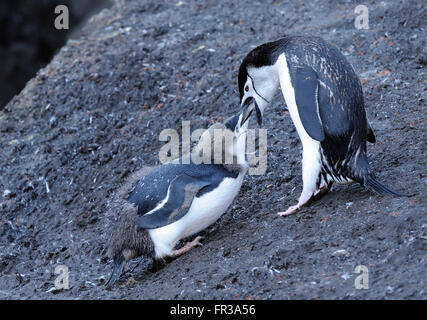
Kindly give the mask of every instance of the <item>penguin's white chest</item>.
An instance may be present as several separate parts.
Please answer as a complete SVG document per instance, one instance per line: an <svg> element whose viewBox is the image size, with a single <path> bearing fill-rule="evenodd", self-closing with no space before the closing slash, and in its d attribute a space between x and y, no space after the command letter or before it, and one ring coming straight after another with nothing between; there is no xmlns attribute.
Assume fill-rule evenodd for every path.
<svg viewBox="0 0 427 320"><path fill-rule="evenodd" d="M162 257L170 254L177 242L181 239L192 235L204 229L215 222L228 208L238 193L240 189L243 180L244 174L240 174L236 179L230 178L226 178L214 189L198 198L194 198L189 210L186 215L179 220L173 223L163 227L155 229L150 229L149 233L154 243L155 249L156 257Z"/></svg>

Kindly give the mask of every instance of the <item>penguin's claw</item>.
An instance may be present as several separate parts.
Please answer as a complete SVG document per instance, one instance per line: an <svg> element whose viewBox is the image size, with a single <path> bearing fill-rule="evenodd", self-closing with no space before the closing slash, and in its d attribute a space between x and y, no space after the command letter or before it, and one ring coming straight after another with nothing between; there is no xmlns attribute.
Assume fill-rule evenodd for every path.
<svg viewBox="0 0 427 320"><path fill-rule="evenodd" d="M309 204L311 201L314 195L314 192L304 192L304 190L302 194L301 194L297 205L292 206L287 209L286 211L277 213L281 216L288 216L297 212L304 206Z"/></svg>
<svg viewBox="0 0 427 320"><path fill-rule="evenodd" d="M194 240L189 243L192 244L195 246L203 246L203 245L200 241L204 239L205 238L201 236L197 236Z"/></svg>
<svg viewBox="0 0 427 320"><path fill-rule="evenodd" d="M288 216L293 214L297 212L301 209L301 206L297 205L296 205L289 207L286 211L282 212L278 212L278 215L283 216Z"/></svg>
<svg viewBox="0 0 427 320"><path fill-rule="evenodd" d="M330 191L332 185L332 181L328 183L322 183L320 187L315 191L312 193L302 193L299 199L298 204L290 207L285 211L283 212L278 212L278 215L283 216L288 216L293 214L299 211L302 207L310 204L310 203L319 199L325 195Z"/></svg>
<svg viewBox="0 0 427 320"><path fill-rule="evenodd" d="M177 250L174 250L172 256L176 257L183 254L187 252L193 248L197 246L201 246L203 245L200 241L204 238L200 236L197 236L195 239L190 242L186 243L183 247Z"/></svg>
<svg viewBox="0 0 427 320"><path fill-rule="evenodd" d="M316 190L310 200L311 201L315 201L321 198L329 192L331 188L332 183L328 183L328 184L325 183L321 185L318 190Z"/></svg>

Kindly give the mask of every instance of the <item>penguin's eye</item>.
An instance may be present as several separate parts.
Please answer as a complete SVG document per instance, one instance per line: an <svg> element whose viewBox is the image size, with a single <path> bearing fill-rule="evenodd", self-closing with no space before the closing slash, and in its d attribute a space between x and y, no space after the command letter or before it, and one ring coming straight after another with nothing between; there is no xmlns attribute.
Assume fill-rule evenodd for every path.
<svg viewBox="0 0 427 320"><path fill-rule="evenodd" d="M249 91L249 87L250 86L246 85L245 90L247 93Z"/></svg>

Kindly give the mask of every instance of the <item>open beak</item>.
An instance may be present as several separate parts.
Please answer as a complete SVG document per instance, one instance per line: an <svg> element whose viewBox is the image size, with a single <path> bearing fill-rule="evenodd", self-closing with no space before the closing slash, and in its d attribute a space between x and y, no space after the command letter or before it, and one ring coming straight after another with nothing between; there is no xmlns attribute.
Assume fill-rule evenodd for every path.
<svg viewBox="0 0 427 320"><path fill-rule="evenodd" d="M253 97L249 97L241 104L242 120L241 125L242 125L248 120L252 113L255 108L256 113L258 125L261 126L262 124L262 115L261 111L258 106L255 99Z"/></svg>

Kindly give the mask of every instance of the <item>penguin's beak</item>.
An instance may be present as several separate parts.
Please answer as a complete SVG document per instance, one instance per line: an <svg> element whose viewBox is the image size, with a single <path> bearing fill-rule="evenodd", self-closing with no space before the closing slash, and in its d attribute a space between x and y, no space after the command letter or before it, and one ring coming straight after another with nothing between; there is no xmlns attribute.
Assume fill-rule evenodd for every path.
<svg viewBox="0 0 427 320"><path fill-rule="evenodd" d="M106 283L105 286L108 288L112 286L117 280L120 276L122 272L123 268L125 264L125 260L122 254L120 256L114 259L114 265L112 273L109 279Z"/></svg>
<svg viewBox="0 0 427 320"><path fill-rule="evenodd" d="M242 120L241 125L242 125L248 120L254 109L255 109L256 112L258 125L261 126L262 124L262 115L261 111L258 106L256 101L253 97L249 97L241 104Z"/></svg>

